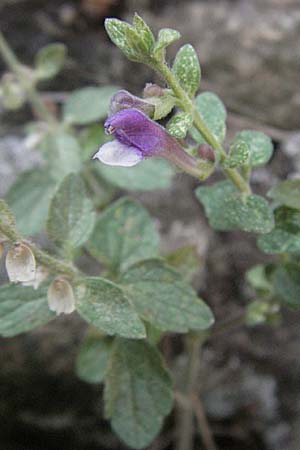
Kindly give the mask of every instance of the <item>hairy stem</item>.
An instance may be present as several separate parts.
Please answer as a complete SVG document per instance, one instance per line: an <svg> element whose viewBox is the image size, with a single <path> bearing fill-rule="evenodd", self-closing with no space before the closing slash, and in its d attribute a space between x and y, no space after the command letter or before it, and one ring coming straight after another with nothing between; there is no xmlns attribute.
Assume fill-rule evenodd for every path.
<svg viewBox="0 0 300 450"><path fill-rule="evenodd" d="M247 182L236 169L223 168L222 164L227 157L226 153L222 146L215 138L201 117L198 111L194 107L193 103L177 81L169 67L164 63L160 62L156 62L154 66L157 71L163 76L169 86L181 102L182 106L185 111L193 114L194 121L194 125L208 143L215 149L223 171L226 176L230 179L240 192L249 194L251 191L248 183Z"/></svg>
<svg viewBox="0 0 300 450"><path fill-rule="evenodd" d="M38 263L48 268L50 272L63 274L72 279L76 278L80 275L79 271L69 263L58 259L50 255L46 252L42 250L35 244L23 238L20 234L16 232L14 228L10 226L6 223L3 223L0 218L0 232L7 237L8 240L14 243L21 241L28 243Z"/></svg>
<svg viewBox="0 0 300 450"><path fill-rule="evenodd" d="M9 46L3 34L0 31L0 53L4 61L9 68L17 77L20 84L24 90L26 94L27 98L31 105L34 110L39 117L50 124L55 124L56 120L46 107L43 101L38 94L35 88L33 80L31 78L32 76L28 68L24 67L19 61Z"/></svg>

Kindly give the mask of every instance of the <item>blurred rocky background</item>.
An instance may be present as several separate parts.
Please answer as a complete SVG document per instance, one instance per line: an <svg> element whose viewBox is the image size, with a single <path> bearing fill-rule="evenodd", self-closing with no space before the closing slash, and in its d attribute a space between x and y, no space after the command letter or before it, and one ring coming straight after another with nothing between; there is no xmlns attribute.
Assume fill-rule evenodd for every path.
<svg viewBox="0 0 300 450"><path fill-rule="evenodd" d="M254 191L264 193L274 181L291 176L300 177L300 0L86 0L76 1L46 0L0 0L0 27L18 56L26 63L30 63L38 49L50 42L61 41L68 46L69 56L65 69L56 79L41 86L48 96L65 96L71 89L92 84L116 84L139 94L145 83L153 80L153 73L145 67L127 61L120 51L109 42L103 27L103 18L110 15L129 20L136 10L156 31L162 27L177 28L182 34L182 42L190 42L196 47L202 66L202 89L215 91L224 100L229 112L228 120L229 136L243 128L261 129L272 137L276 151L268 167L257 170L253 177ZM200 206L193 198L194 181L180 174L174 181L172 188L165 191L135 194L149 209L161 231L163 251L170 251L185 243L196 246L200 268L195 279L195 285L214 310L217 320L215 332L205 349L202 379L202 392L212 430L220 450L300 450L300 354L299 313L284 311L281 326L260 326L250 329L238 326L228 331L219 325L234 322L252 293L246 288L243 277L246 269L266 258L257 251L255 237L240 233L213 233L208 227ZM101 387L87 385L74 376L74 360L78 346L85 330L81 320L74 316L58 319L42 329L11 339L1 339L0 368L0 450L102 450L125 449L110 431L109 425L102 419ZM39 163L39 155L23 148L23 124L32 118L27 108L17 113L0 113L0 195L4 194L19 172ZM171 450L174 434L171 418L161 435L148 450ZM174 363L169 347L177 338L172 337L164 347L170 363ZM173 44L170 53L171 59L179 45ZM5 68L0 60L0 70ZM177 363L184 365L184 359Z"/></svg>

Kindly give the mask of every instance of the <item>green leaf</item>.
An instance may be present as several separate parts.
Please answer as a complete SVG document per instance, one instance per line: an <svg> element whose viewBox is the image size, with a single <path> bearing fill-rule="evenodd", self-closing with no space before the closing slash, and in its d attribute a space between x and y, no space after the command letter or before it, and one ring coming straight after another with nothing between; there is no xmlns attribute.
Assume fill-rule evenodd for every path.
<svg viewBox="0 0 300 450"><path fill-rule="evenodd" d="M49 171L52 177L56 182L60 182L67 174L74 172L79 172L81 168L81 150L78 141L73 135L63 132L58 132L60 133L51 134L45 137L43 141L43 150L44 156L49 166Z"/></svg>
<svg viewBox="0 0 300 450"><path fill-rule="evenodd" d="M180 272L181 276L187 281L191 281L193 277L198 271L200 266L202 265L196 249L194 246L183 246L170 253L165 256L166 262Z"/></svg>
<svg viewBox="0 0 300 450"><path fill-rule="evenodd" d="M232 184L228 181L222 181L210 186L205 186L197 188L196 193L197 197L203 205L210 224L214 229L227 231L228 230L239 229L250 232L261 233L268 233L274 226L274 220L272 212L266 200L262 197L255 195L251 195L245 196L240 194Z"/></svg>
<svg viewBox="0 0 300 450"><path fill-rule="evenodd" d="M166 94L163 95L158 97L148 97L147 99L150 103L154 105L155 109L154 111L153 120L159 120L165 117L171 112L174 107L175 103L175 99L172 95Z"/></svg>
<svg viewBox="0 0 300 450"><path fill-rule="evenodd" d="M150 51L154 45L155 41L153 34L150 28L149 27L139 15L135 13L133 21L133 25L140 38L142 39L148 51Z"/></svg>
<svg viewBox="0 0 300 450"><path fill-rule="evenodd" d="M30 330L47 323L56 316L49 310L47 300L47 289L41 289L35 290L30 287L25 287L18 285L11 285L4 285L0 287L0 335L7 337L11 337Z"/></svg>
<svg viewBox="0 0 300 450"><path fill-rule="evenodd" d="M53 181L50 177L47 171L40 169L36 169L31 171L25 172L20 175L9 191L6 198L8 204L14 213L19 231L23 234L28 235L33 235L40 231L45 225L50 200L55 189L55 185Z"/></svg>
<svg viewBox="0 0 300 450"><path fill-rule="evenodd" d="M64 105L63 112L64 120L79 125L83 125L103 119L108 113L111 96L117 91L117 87L108 85L104 87L87 87L74 91L67 99Z"/></svg>
<svg viewBox="0 0 300 450"><path fill-rule="evenodd" d="M157 43L155 45L154 50L154 54L156 55L158 54L168 46L177 40L180 39L181 35L179 32L173 29L168 28L164 28L159 31Z"/></svg>
<svg viewBox="0 0 300 450"><path fill-rule="evenodd" d="M275 228L268 233L258 239L258 245L260 249L266 253L276 254L277 253L295 253L300 252L300 212L296 210L284 206L276 209L274 213L275 217Z"/></svg>
<svg viewBox="0 0 300 450"><path fill-rule="evenodd" d="M125 55L129 59L133 61L140 62L141 60L141 55L131 46L132 42L128 40L128 31L133 30L131 26L127 23L117 19L109 18L105 20L105 29L111 40Z"/></svg>
<svg viewBox="0 0 300 450"><path fill-rule="evenodd" d="M179 82L181 86L186 92L190 97L193 97L199 86L201 75L200 66L197 54L192 45L186 44L180 48L177 54L172 68L172 72Z"/></svg>
<svg viewBox="0 0 300 450"><path fill-rule="evenodd" d="M38 79L45 79L52 78L59 73L63 66L65 61L67 50L65 45L58 43L54 43L48 45L40 50L37 54L35 60L35 67L37 74Z"/></svg>
<svg viewBox="0 0 300 450"><path fill-rule="evenodd" d="M159 189L163 189L168 188L171 184L172 177L174 173L172 167L165 160L157 158L153 158L151 159L145 160L136 166L127 168L113 166L109 166L104 164L97 164L96 169L105 180L121 189L149 191Z"/></svg>
<svg viewBox="0 0 300 450"><path fill-rule="evenodd" d="M292 307L298 308L300 305L300 266L294 263L289 263L284 266L281 266L275 271L273 280L275 292L278 294L285 303Z"/></svg>
<svg viewBox="0 0 300 450"><path fill-rule="evenodd" d="M2 199L0 199L0 219L1 223L5 226L11 227L11 228L15 229L16 225L14 216L12 212L9 208L5 201Z"/></svg>
<svg viewBox="0 0 300 450"><path fill-rule="evenodd" d="M104 379L108 366L112 342L111 338L103 337L88 336L83 342L80 348L76 361L76 375L83 380L89 383L101 383Z"/></svg>
<svg viewBox="0 0 300 450"><path fill-rule="evenodd" d="M246 279L249 284L255 289L260 291L264 291L268 292L272 291L272 285L269 280L266 273L266 266L261 264L260 264L253 267L246 272Z"/></svg>
<svg viewBox="0 0 300 450"><path fill-rule="evenodd" d="M164 417L170 413L173 403L170 377L163 364L162 359L157 350L146 342L118 339L115 344L106 378L105 393L105 400L106 414L111 420L112 428L124 442L132 448L139 449L147 447L159 431L162 425Z"/></svg>
<svg viewBox="0 0 300 450"><path fill-rule="evenodd" d="M232 168L239 167L246 165L249 161L250 154L250 150L248 144L242 141L237 140L232 143L230 147L230 152L229 150L228 158L225 160L224 167L228 168Z"/></svg>
<svg viewBox="0 0 300 450"><path fill-rule="evenodd" d="M195 106L201 117L218 142L222 143L225 137L226 131L226 110L221 100L214 93L210 92L204 92L196 97L195 102ZM206 143L205 139L202 136L194 127L190 131L192 136L197 142L202 143Z"/></svg>
<svg viewBox="0 0 300 450"><path fill-rule="evenodd" d="M279 183L272 187L270 191L268 192L268 196L277 202L295 209L300 209L300 179L289 179L291 180L286 180Z"/></svg>
<svg viewBox="0 0 300 450"><path fill-rule="evenodd" d="M82 162L91 161L92 157L103 143L108 140L108 136L105 133L103 125L95 124L84 128L80 134L79 138L80 144L82 150L81 154L81 158Z"/></svg>
<svg viewBox="0 0 300 450"><path fill-rule="evenodd" d="M146 334L144 326L123 292L117 285L105 279L96 277L87 277L81 285L77 289L77 295L78 301L76 306L79 313L87 322L91 323L97 328L109 335L117 335L130 338L144 338Z"/></svg>
<svg viewBox="0 0 300 450"><path fill-rule="evenodd" d="M233 143L235 144L242 142L247 144L249 148L250 154L250 159L249 164L252 166L258 166L263 165L267 163L271 157L273 152L273 145L271 140L268 136L261 132L257 131L247 130L243 130L235 135Z"/></svg>
<svg viewBox="0 0 300 450"><path fill-rule="evenodd" d="M129 268L122 278L121 283L127 296L131 301L142 318L162 330L166 330L180 332L185 332L191 330L207 329L214 321L212 313L208 306L200 299L190 285L185 282L181 277L179 273L159 260L152 259L152 260L143 261Z"/></svg>
<svg viewBox="0 0 300 450"><path fill-rule="evenodd" d="M183 138L185 137L187 132L191 127L193 122L193 118L191 114L184 112L179 112L173 116L169 121L166 128L170 135L171 134L173 137L178 138Z"/></svg>
<svg viewBox="0 0 300 450"><path fill-rule="evenodd" d="M95 214L91 200L86 195L85 186L83 180L79 175L69 174L60 185L52 200L50 205L47 226L47 231L54 242L61 246L68 248L75 248L81 246L89 237L93 230L95 222Z"/></svg>
<svg viewBox="0 0 300 450"><path fill-rule="evenodd" d="M128 198L123 197L108 207L98 218L92 235L88 243L87 248L93 256L101 261L114 273L125 269L132 264L138 261L156 256L158 251L158 235L150 218L146 210L138 203Z"/></svg>

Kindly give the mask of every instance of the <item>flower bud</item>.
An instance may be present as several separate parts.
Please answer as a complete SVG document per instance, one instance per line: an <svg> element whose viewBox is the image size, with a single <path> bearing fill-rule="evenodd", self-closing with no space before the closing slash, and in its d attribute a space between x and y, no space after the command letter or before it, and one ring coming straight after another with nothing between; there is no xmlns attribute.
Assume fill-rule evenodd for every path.
<svg viewBox="0 0 300 450"><path fill-rule="evenodd" d="M157 84L147 83L143 91L143 95L145 98L152 97L159 97L164 96L164 89L158 85Z"/></svg>
<svg viewBox="0 0 300 450"><path fill-rule="evenodd" d="M69 281L62 277L56 277L48 288L48 301L49 309L59 315L63 313L68 314L72 313L75 309L75 298L74 294L73 289Z"/></svg>
<svg viewBox="0 0 300 450"><path fill-rule="evenodd" d="M215 162L215 156L213 148L210 145L206 144L200 144L197 149L198 156L203 159L205 159L212 162Z"/></svg>
<svg viewBox="0 0 300 450"><path fill-rule="evenodd" d="M150 117L153 117L154 112L155 108L151 103L138 97L133 95L129 92L125 90L120 90L111 98L110 107L110 113L113 114L121 110L125 109L134 108L139 110L143 112Z"/></svg>
<svg viewBox="0 0 300 450"><path fill-rule="evenodd" d="M8 276L11 282L23 282L32 281L35 277L36 267L36 263L34 255L32 251L29 246L21 242L14 245L7 253L5 263Z"/></svg>
<svg viewBox="0 0 300 450"><path fill-rule="evenodd" d="M41 283L46 280L49 274L49 272L46 267L42 266L37 266L34 279L30 280L31 281L22 282L22 285L25 286L32 286L35 290L38 289Z"/></svg>

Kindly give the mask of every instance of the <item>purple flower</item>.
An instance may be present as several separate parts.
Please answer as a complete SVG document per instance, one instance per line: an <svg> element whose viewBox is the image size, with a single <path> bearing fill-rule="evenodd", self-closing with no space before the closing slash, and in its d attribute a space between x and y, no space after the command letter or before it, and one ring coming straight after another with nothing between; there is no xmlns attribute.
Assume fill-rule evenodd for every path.
<svg viewBox="0 0 300 450"><path fill-rule="evenodd" d="M115 140L108 142L101 146L97 153L94 155L94 159L98 159L102 162L109 165L129 167L134 166L144 159L149 157L156 156L163 157L174 163L185 171L193 175L201 178L203 175L199 165L199 161L188 154L183 150L174 138L167 133L165 129L142 112L134 108L130 108L121 110L110 116L106 121L104 126L107 133L114 135Z"/></svg>

